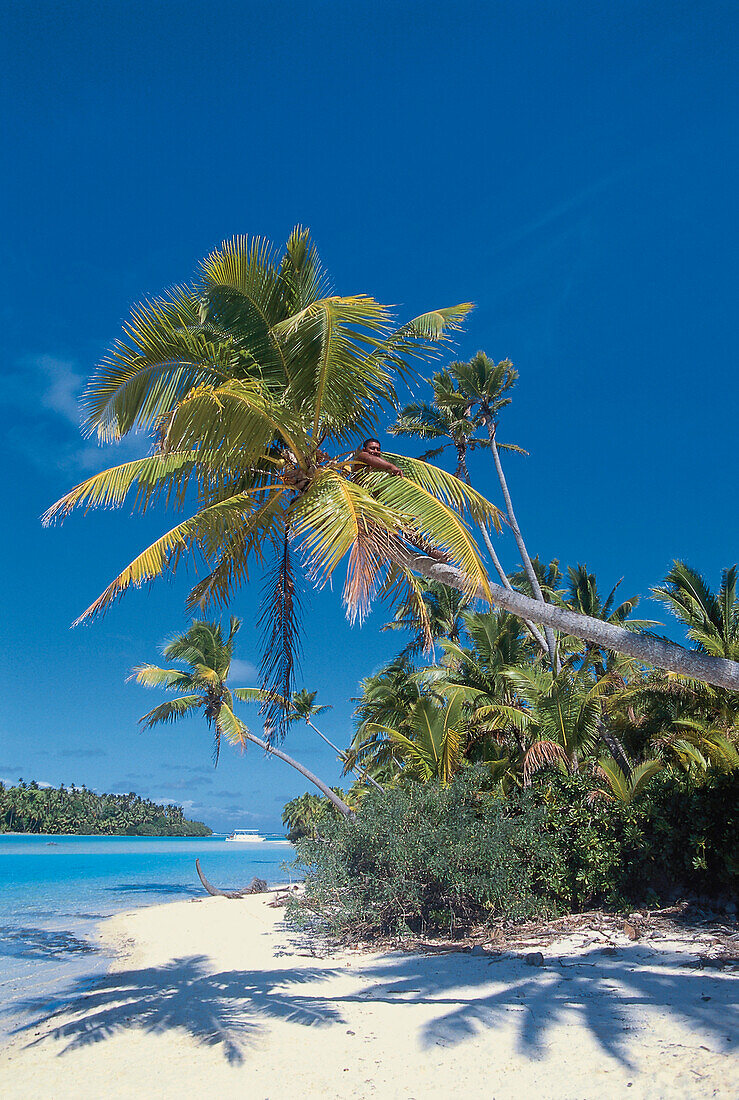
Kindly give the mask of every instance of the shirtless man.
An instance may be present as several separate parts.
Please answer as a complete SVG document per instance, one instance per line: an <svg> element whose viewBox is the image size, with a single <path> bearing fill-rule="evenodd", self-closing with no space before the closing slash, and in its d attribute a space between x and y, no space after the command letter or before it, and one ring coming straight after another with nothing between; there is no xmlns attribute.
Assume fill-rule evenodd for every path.
<svg viewBox="0 0 739 1100"><path fill-rule="evenodd" d="M387 472L395 476L403 477L404 475L401 469L386 459L382 458L381 445L379 440L372 438L368 438L363 444L360 450L356 451L355 460L364 464L372 468Z"/></svg>
<svg viewBox="0 0 739 1100"><path fill-rule="evenodd" d="M371 437L364 442L361 449L356 452L355 460L373 468L387 472L395 476L404 477L403 471L391 462L382 458L380 441ZM434 546L427 540L406 534L405 538L414 548L419 549L427 555L442 563L448 563L449 559L446 553Z"/></svg>

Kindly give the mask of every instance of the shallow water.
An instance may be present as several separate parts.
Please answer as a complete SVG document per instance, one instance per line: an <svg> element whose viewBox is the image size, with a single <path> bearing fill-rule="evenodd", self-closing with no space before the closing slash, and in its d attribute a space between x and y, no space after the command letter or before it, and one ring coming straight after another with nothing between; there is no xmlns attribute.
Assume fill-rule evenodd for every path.
<svg viewBox="0 0 739 1100"><path fill-rule="evenodd" d="M70 980L89 974L91 980L106 969L110 958L94 937L98 921L118 911L205 895L194 868L197 857L208 879L222 889L244 888L255 875L271 884L301 877L286 865L295 857L292 846L274 841L257 844L227 844L223 838L148 838L42 835L0 836L0 1034L9 1032L19 1022L21 1000L48 996L50 1005Z"/></svg>

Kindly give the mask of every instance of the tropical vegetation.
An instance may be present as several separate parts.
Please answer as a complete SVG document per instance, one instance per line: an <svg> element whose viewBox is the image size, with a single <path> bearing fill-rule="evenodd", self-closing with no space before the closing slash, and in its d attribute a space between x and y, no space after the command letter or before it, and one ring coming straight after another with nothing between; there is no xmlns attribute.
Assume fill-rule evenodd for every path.
<svg viewBox="0 0 739 1100"><path fill-rule="evenodd" d="M161 805L133 794L98 794L82 785L61 785L57 788L20 780L16 786L5 786L0 781L0 832L146 836L210 836L212 829L200 822L188 820L184 815L182 807L174 804Z"/></svg>
<svg viewBox="0 0 739 1100"><path fill-rule="evenodd" d="M662 789L711 803L730 789L739 763L739 608L736 566L725 571L718 593L688 564L677 561L655 595L687 631L686 646L660 635L656 623L633 617L639 598L604 590L586 564L543 563L525 540L502 460L524 450L498 435L518 377L512 363L478 352L469 362L453 361L433 375L430 399L400 407L399 386L416 377L422 359L441 354L471 307L466 303L431 311L402 323L371 296L332 294L309 233L297 227L280 253L259 238L233 238L204 259L193 282L138 305L86 390L87 429L110 443L132 433L149 442L149 454L87 478L48 510L46 523L82 507L166 507L186 515L124 568L80 617L98 616L128 589L151 582L193 556L206 567L186 601L192 613L225 609L258 568L263 575L261 686L237 688L228 683L238 619L225 632L215 619L198 618L163 651L176 667L138 666L134 679L174 695L142 717L146 728L200 714L211 733L216 764L223 739L241 748L253 743L299 770L325 796L306 795L287 804L285 822L309 855L317 891L323 866L355 849L366 830L402 829L405 855L375 868L393 893L392 875L422 880L420 848L406 867L413 833L432 823L438 838L423 849L442 877L451 873L443 845L466 860L476 885L463 911L492 911L506 892L504 849L518 854L521 905L581 904L586 897L616 898L646 885L647 873L625 880L610 861L599 886L592 871L568 873L591 829L596 852L615 829L650 852L652 826L682 835L662 802L647 824L639 816ZM356 780L345 794L323 782L276 746L298 720L328 741L315 722L324 708L296 679L301 645L301 592L327 583L342 562L346 567L342 598L350 619L362 621L374 598L386 598L392 608L386 628L409 635L394 660L361 683L351 744L332 747ZM380 415L396 417L390 433L423 442L419 457L385 453L391 465L381 470L361 460L363 438L378 429ZM701 857L728 882L737 871L714 833L705 835ZM236 712L237 704L258 704L266 738L256 737ZM469 455L490 459L484 494L472 485ZM502 568L499 537L510 534L520 563L513 572ZM436 886L416 895L422 920L442 902ZM557 841L562 821L570 822L569 855ZM449 449L455 458L454 473L434 463ZM679 881L676 866L660 872L664 881ZM634 862L627 841L611 848ZM470 854L475 844L489 847L493 857ZM526 851L531 873L519 870Z"/></svg>

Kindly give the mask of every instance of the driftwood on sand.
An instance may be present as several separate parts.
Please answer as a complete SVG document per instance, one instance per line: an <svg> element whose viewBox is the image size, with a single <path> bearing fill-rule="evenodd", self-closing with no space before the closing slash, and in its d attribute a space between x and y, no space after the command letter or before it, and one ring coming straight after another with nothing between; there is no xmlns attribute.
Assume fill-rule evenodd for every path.
<svg viewBox="0 0 739 1100"><path fill-rule="evenodd" d="M204 875L200 866L199 859L196 858L196 868L198 876L207 893L213 896L219 896L233 899L237 899L246 895L267 892L268 887L266 881L255 876L247 887L242 890L234 891L224 891L219 889L211 884Z"/></svg>

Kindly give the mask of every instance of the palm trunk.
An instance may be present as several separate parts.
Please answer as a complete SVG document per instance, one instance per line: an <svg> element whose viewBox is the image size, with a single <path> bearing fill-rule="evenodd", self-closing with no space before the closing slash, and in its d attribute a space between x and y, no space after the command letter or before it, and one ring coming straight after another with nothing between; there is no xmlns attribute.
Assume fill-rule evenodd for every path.
<svg viewBox="0 0 739 1100"><path fill-rule="evenodd" d="M330 741L309 719L305 719L307 723L320 738L336 752L342 761L346 764L347 760L347 755ZM356 768L352 767L351 770L361 778L364 779L373 786L382 794L384 790L368 773L357 766Z"/></svg>
<svg viewBox="0 0 739 1100"><path fill-rule="evenodd" d="M480 524L480 529L493 564L503 585L512 590L512 586L498 557L487 529L484 524ZM456 475L461 481L460 472L464 475L464 482L471 487L471 480L466 461L465 451L457 443L458 463ZM523 620L524 624L540 647L545 656L549 655L549 649L546 637L530 622Z"/></svg>
<svg viewBox="0 0 739 1100"><path fill-rule="evenodd" d="M598 732L601 739L628 780L631 777L632 769L623 747L618 739L607 730L603 721L599 720L597 724Z"/></svg>
<svg viewBox="0 0 739 1100"><path fill-rule="evenodd" d="M540 602L545 602L541 588L516 519L509 490L500 459L495 438L495 428L492 418L485 413L485 421L495 465L507 512L508 520L521 556L522 563L536 600ZM552 629L545 625L544 632L554 675L559 673L559 662L557 654L557 643Z"/></svg>
<svg viewBox="0 0 739 1100"><path fill-rule="evenodd" d="M258 738L244 728L243 733L246 739L260 747L266 752L284 761L299 772L321 791L324 796L332 803L339 812L349 820L353 820L355 816L353 812L347 804L321 780L301 764L286 754L281 750Z"/></svg>
<svg viewBox="0 0 739 1100"><path fill-rule="evenodd" d="M666 639L634 633L599 619L592 618L552 604L531 599L519 592L490 582L490 596L482 589L477 589L476 597L502 607L516 616L591 642L604 649L634 657L648 665L674 672L686 677L739 693L739 663L687 649ZM467 593L469 587L462 572L451 564L439 562L396 542L392 549L391 557L401 567L415 571L429 579Z"/></svg>

